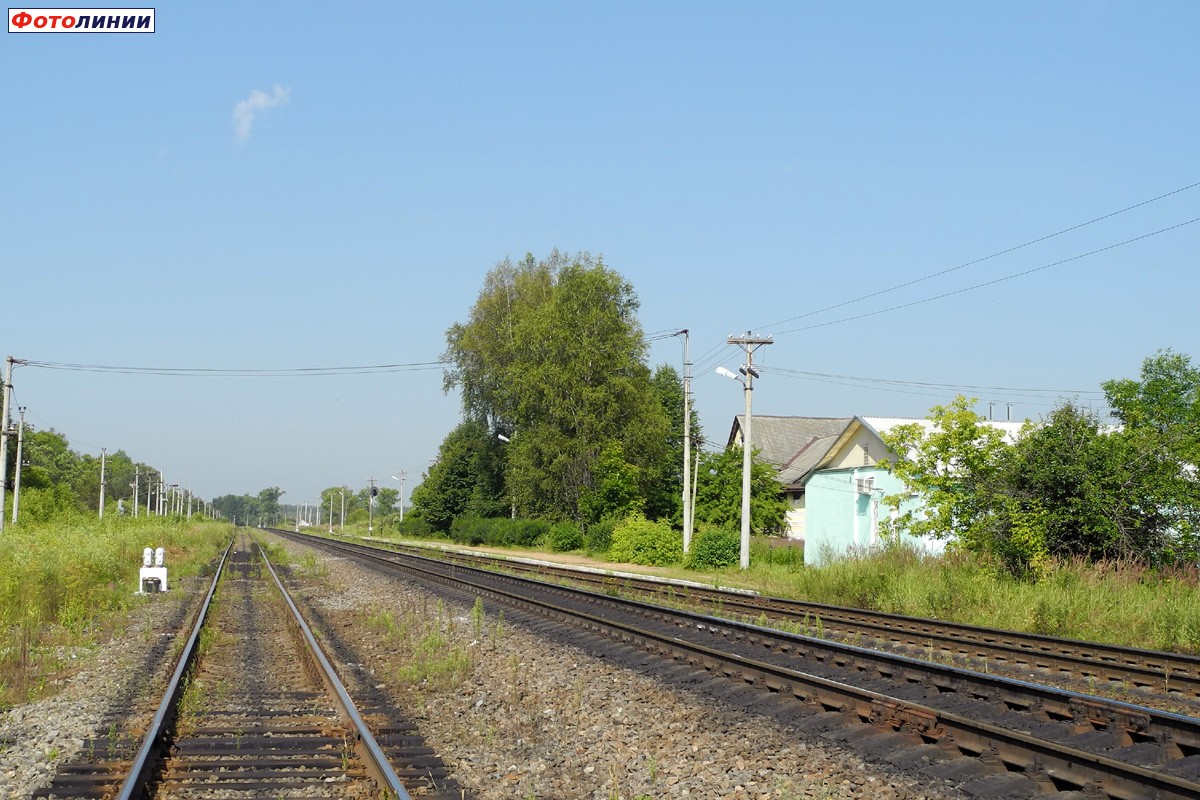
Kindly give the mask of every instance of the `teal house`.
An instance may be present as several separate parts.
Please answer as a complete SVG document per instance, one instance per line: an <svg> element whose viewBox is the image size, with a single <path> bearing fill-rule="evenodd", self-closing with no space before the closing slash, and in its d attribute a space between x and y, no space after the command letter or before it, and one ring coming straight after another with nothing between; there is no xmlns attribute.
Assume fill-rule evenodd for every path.
<svg viewBox="0 0 1200 800"><path fill-rule="evenodd" d="M752 446L760 452L760 457L774 465L789 505L784 533L790 538L804 541L804 563L815 565L881 544L885 520L921 506L921 498L911 492L879 462L895 458L881 437L895 426L916 423L928 428L929 420L887 417L787 417L755 415L753 419ZM944 549L944 540L926 537L909 541L926 552L937 553ZM743 416L736 418L727 444L741 446ZM1024 423L988 421L1014 437ZM884 496L903 496L899 510L883 503Z"/></svg>

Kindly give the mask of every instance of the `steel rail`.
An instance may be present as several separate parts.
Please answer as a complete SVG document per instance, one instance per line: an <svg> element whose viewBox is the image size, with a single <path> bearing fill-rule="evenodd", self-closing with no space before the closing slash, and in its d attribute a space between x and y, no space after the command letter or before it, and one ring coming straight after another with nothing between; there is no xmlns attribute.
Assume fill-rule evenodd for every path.
<svg viewBox="0 0 1200 800"><path fill-rule="evenodd" d="M912 647L937 647L940 651L1066 674L1083 679L1102 680L1118 686L1125 684L1200 700L1200 656L1048 636L799 600L644 577L585 572L569 567L493 556L436 550L436 558L466 564L491 564L501 569L549 575L586 584L613 587L677 601L697 600L704 604L753 619L762 615L800 624L812 624L815 618L824 627ZM431 548L399 546L396 551L425 554Z"/></svg>
<svg viewBox="0 0 1200 800"><path fill-rule="evenodd" d="M1100 782L1108 796L1125 800L1160 798L1200 798L1200 783L967 717L957 713L889 696L790 668L707 647L674 635L666 635L490 586L471 583L467 576L525 584L536 584L554 593L573 593L618 606L642 606L632 601L541 583L514 576L371 548L305 537L328 548L352 553L437 582L458 586L464 583L497 599L546 614L570 617L593 629L684 660L709 670L742 677L745 681L775 691L790 691L796 698L841 711L853 710L861 720L881 720L892 729L916 733L926 742L946 739L963 754L994 753L1000 760L1027 774L1047 791L1068 786L1082 789ZM1105 714L1108 721L1140 728L1153 718L1168 731L1180 726L1189 748L1194 747L1197 720L1128 704L1003 678L986 680L988 684L1039 694L1036 703L1055 696L1072 712ZM800 641L859 656L868 653L893 659L893 673L918 668L977 681L985 678L969 671L872 651L689 612L658 608L654 611L686 620L680 626L736 629L755 637ZM418 564L398 562L397 557L418 560Z"/></svg>
<svg viewBox="0 0 1200 800"><path fill-rule="evenodd" d="M293 600L276 573L260 543L255 541L261 556L292 614L293 618L318 665L323 682L335 697L337 706L343 718L351 723L356 735L356 747L368 770L378 783L400 800L413 800L359 712Z"/></svg>
<svg viewBox="0 0 1200 800"><path fill-rule="evenodd" d="M166 725L171 716L183 687L183 677L191 665L197 653L197 643L214 595L235 541L231 539L220 560L215 575L197 616L197 619L150 725L143 738L137 755L117 796L117 800L131 800L144 794L151 775L151 770L156 766L151 757L164 734Z"/></svg>

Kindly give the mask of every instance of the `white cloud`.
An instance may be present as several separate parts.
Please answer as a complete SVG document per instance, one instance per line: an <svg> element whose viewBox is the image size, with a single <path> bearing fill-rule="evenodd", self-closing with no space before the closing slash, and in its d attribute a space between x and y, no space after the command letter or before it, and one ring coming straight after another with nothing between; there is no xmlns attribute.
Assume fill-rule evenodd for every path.
<svg viewBox="0 0 1200 800"><path fill-rule="evenodd" d="M288 102L290 95L290 90L275 84L272 95L257 89L252 91L247 99L238 102L235 106L233 112L233 118L235 134L240 142L249 138L253 122L256 116L260 111L282 105Z"/></svg>

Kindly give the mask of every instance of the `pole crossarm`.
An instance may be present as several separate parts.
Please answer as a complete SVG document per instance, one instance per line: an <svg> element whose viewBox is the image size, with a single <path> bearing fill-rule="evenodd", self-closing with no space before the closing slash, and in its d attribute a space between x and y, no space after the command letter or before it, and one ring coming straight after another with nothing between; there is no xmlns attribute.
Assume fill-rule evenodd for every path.
<svg viewBox="0 0 1200 800"><path fill-rule="evenodd" d="M742 336L729 336L726 343L740 346L746 354L746 361L741 370L744 376L745 416L742 434L743 462L740 549L740 567L746 570L749 566L750 518L752 444L752 401L753 380L758 374L753 367L753 352L761 346L773 344L773 336L753 336L748 332Z"/></svg>

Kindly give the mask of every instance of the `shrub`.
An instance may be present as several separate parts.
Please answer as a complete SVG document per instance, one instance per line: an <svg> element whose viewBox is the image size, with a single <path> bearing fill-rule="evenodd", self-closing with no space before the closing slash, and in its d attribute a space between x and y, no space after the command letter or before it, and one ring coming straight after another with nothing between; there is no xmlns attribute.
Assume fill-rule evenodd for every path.
<svg viewBox="0 0 1200 800"><path fill-rule="evenodd" d="M456 542L472 546L484 545L502 547L524 546L529 547L535 546L549 531L549 523L539 520L500 518L483 518L470 515L460 515L451 523L450 538Z"/></svg>
<svg viewBox="0 0 1200 800"><path fill-rule="evenodd" d="M614 519L606 519L586 525L584 536L584 549L590 554L607 554L611 546L613 531L617 523Z"/></svg>
<svg viewBox="0 0 1200 800"><path fill-rule="evenodd" d="M552 551L563 552L581 549L583 545L583 536L578 526L570 522L562 522L554 525L550 528L546 536L546 543Z"/></svg>
<svg viewBox="0 0 1200 800"><path fill-rule="evenodd" d="M685 568L692 569L720 568L739 563L740 557L740 532L726 528L707 527L699 530L692 540L690 550L685 559Z"/></svg>
<svg viewBox="0 0 1200 800"><path fill-rule="evenodd" d="M655 566L663 566L677 563L682 560L682 541L680 535L674 531L668 523L647 521L641 514L635 514L628 517L614 528L609 553L609 560Z"/></svg>

